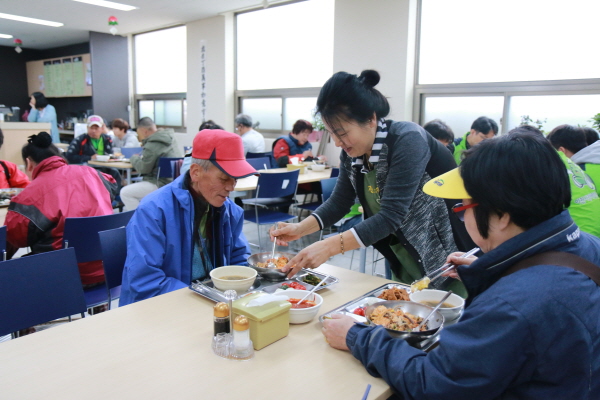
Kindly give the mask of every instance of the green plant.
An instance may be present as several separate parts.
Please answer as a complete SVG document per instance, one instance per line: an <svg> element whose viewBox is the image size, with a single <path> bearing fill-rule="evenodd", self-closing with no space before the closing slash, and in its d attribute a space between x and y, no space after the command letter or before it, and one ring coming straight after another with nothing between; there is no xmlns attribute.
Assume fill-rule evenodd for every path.
<svg viewBox="0 0 600 400"><path fill-rule="evenodd" d="M316 114L313 122L313 126L314 130L319 131L325 132L326 130L326 129L322 120L320 116L320 114Z"/></svg>
<svg viewBox="0 0 600 400"><path fill-rule="evenodd" d="M520 124L521 126L526 125L534 126L535 127L541 131L545 136L547 134L546 133L543 129L543 124L547 123L547 119L543 119L543 120L540 119L534 120L528 115L522 115Z"/></svg>
<svg viewBox="0 0 600 400"><path fill-rule="evenodd" d="M600 130L600 113L598 113L589 120L589 122L592 122L592 126L597 130Z"/></svg>

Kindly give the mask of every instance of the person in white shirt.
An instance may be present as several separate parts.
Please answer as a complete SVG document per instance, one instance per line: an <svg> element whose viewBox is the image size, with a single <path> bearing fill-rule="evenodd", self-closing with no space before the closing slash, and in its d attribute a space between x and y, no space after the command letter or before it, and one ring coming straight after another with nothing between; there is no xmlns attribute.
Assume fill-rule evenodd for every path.
<svg viewBox="0 0 600 400"><path fill-rule="evenodd" d="M252 119L250 116L243 114L239 114L235 119L236 132L241 136L243 144L245 154L249 152L254 153L261 153L265 152L265 148L264 139L263 135L253 129L252 128Z"/></svg>

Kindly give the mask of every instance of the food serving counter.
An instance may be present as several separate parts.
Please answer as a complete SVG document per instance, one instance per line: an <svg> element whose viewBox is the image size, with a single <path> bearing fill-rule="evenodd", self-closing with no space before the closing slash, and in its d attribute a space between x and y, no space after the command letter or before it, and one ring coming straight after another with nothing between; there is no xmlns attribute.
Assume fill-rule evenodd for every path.
<svg viewBox="0 0 600 400"><path fill-rule="evenodd" d="M254 358L248 361L227 360L214 355L211 349L213 330L213 302L186 288L180 290L0 344L0 391L2 398L13 399L21 398L102 399L110 398L195 399L358 399L362 397L368 384L372 385L368 400L386 399L393 393L383 379L371 377L362 365L348 352L333 349L325 342L318 317L306 324L292 325L288 336L256 352ZM325 264L317 270L339 278L338 284L318 292L325 298L319 314L327 312L389 281Z"/></svg>

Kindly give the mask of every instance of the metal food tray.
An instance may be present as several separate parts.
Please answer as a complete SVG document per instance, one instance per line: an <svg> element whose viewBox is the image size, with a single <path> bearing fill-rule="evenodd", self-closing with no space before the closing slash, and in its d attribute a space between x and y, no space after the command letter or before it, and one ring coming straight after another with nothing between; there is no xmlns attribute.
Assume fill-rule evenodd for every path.
<svg viewBox="0 0 600 400"><path fill-rule="evenodd" d="M319 320L322 324L324 319L329 318L334 314L341 314L349 316L355 319L360 323L366 324L367 318L353 313L356 308L369 305L378 300L383 302L383 299L376 299L384 290L400 287L398 288L405 289L410 294L410 286L400 283L388 283L370 291L361 296L342 305L320 316ZM439 340L439 333L443 329L440 329L430 338L419 343L418 348L424 351L430 351ZM446 326L458 321L458 319L444 324Z"/></svg>
<svg viewBox="0 0 600 400"><path fill-rule="evenodd" d="M287 279L283 281L275 282L267 280L259 276L258 275L254 283L247 292L238 295L238 299L251 293L262 292L271 294L287 282L298 282L305 286L308 292L314 288L314 286L304 282L301 279L310 274L317 276L321 280L325 278L326 274L313 270L302 269L291 279ZM223 292L215 288L211 280L208 279L202 282L206 287L193 282L188 288L198 294L212 301L217 302L226 301ZM331 276L329 276L325 282L326 285L322 285L316 289L316 293L339 282L338 278Z"/></svg>

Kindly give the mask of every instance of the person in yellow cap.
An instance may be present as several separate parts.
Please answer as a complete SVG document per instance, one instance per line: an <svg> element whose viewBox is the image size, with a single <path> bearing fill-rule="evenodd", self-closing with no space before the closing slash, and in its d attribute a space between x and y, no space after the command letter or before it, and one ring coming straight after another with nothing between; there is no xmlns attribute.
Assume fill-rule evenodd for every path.
<svg viewBox="0 0 600 400"><path fill-rule="evenodd" d="M349 316L335 315L323 323L324 335L332 347L351 351L372 375L382 377L401 398L472 399L516 398L523 399L567 399L600 398L600 325L597 320L600 312L600 239L579 230L567 211L571 196L568 175L560 158L547 140L527 133L504 136L485 141L467 151L461 167L434 178L424 185L424 191L431 196L463 200L454 210L464 220L468 233L485 254L478 258L461 259L458 252L451 254L447 260L458 265L456 274L464 283L469 294L464 314L457 323L446 327L441 331L439 345L428 353L410 346L406 341L391 338L383 327L358 324Z"/></svg>

